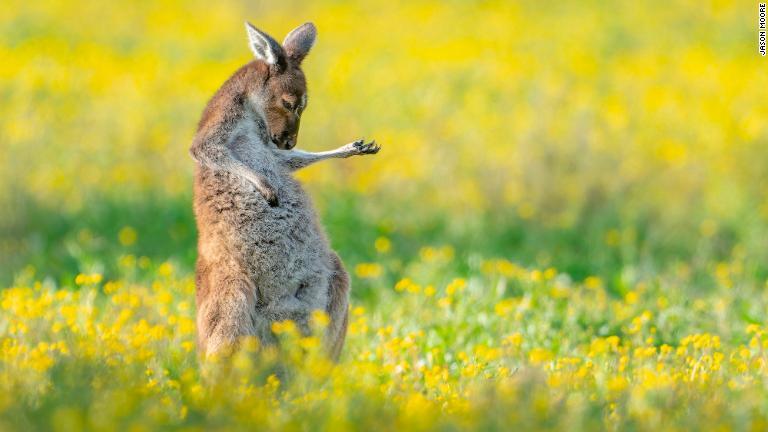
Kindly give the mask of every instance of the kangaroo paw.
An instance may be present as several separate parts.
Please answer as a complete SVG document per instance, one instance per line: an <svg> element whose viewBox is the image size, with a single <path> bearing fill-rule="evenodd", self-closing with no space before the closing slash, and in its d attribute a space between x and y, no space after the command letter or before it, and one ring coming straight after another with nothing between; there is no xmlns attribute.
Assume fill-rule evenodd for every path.
<svg viewBox="0 0 768 432"><path fill-rule="evenodd" d="M361 155L366 154L376 154L381 149L380 145L376 144L375 140L370 142L366 143L362 139L354 142L352 144L356 152Z"/></svg>

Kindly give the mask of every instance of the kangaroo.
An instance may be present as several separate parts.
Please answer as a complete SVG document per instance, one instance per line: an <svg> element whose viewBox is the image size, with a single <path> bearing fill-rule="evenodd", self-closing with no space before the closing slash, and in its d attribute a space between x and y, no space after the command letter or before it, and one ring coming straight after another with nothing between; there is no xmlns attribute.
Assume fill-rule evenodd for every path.
<svg viewBox="0 0 768 432"><path fill-rule="evenodd" d="M196 163L194 182L194 210L199 237L196 267L197 339L199 351L205 356L233 351L243 336L255 336L264 344L273 344L277 341L271 330L271 323L292 319L303 333L308 333L311 313L316 310L325 311L330 319L325 336L325 348L330 358L337 361L345 340L348 316L349 277L339 257L330 247L310 199L291 173L321 160L377 153L381 147L374 142L354 141L335 150L315 153L294 150L301 116L308 103L306 83L301 64L316 40L316 27L308 22L291 31L280 46L272 37L246 22L249 43L256 59L238 70L223 84L204 110L189 152Z"/></svg>

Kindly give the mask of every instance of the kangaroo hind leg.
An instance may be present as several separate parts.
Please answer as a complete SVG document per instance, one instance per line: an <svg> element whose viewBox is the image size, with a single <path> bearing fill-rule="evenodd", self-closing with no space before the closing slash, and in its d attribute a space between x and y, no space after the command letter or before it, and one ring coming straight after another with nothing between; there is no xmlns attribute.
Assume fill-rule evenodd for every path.
<svg viewBox="0 0 768 432"><path fill-rule="evenodd" d="M209 356L215 354L229 354L238 348L243 336L256 336L256 306L255 291L250 283L243 278L223 277L216 279L215 275L208 280L215 282L215 287L207 293L207 297L198 305L197 319L199 348L202 354Z"/></svg>

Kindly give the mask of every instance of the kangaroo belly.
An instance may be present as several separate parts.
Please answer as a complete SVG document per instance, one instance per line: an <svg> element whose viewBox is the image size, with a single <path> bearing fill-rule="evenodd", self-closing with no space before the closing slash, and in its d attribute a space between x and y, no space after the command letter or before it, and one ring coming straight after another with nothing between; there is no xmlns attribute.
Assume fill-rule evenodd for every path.
<svg viewBox="0 0 768 432"><path fill-rule="evenodd" d="M197 196L195 210L199 220L201 212L216 219L216 223L199 224L201 242L200 253L205 254L203 243L225 246L217 248L217 253L225 255L227 260L235 261L257 290L257 297L263 304L271 304L286 295L303 296L311 300L315 308L324 308L327 299L328 283L331 272L330 251L324 234L319 226L310 200L297 182L291 178L272 179L278 186L278 205L272 208L253 186L241 179L224 176L216 187L214 196L205 197ZM213 190L209 186L204 190ZM209 260L215 262L217 258Z"/></svg>

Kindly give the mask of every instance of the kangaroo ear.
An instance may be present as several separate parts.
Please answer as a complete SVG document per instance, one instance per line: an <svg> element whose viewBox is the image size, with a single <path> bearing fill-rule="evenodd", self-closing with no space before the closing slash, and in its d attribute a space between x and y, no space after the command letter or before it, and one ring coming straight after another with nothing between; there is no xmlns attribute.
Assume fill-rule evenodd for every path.
<svg viewBox="0 0 768 432"><path fill-rule="evenodd" d="M247 21L245 24L248 36L250 47L256 58L263 61L269 65L280 65L284 64L284 54L281 47L272 37L258 29Z"/></svg>
<svg viewBox="0 0 768 432"><path fill-rule="evenodd" d="M283 48L287 56L296 64L300 64L310 50L314 43L316 38L317 32L315 25L310 22L308 22L292 30L286 37L283 43Z"/></svg>

